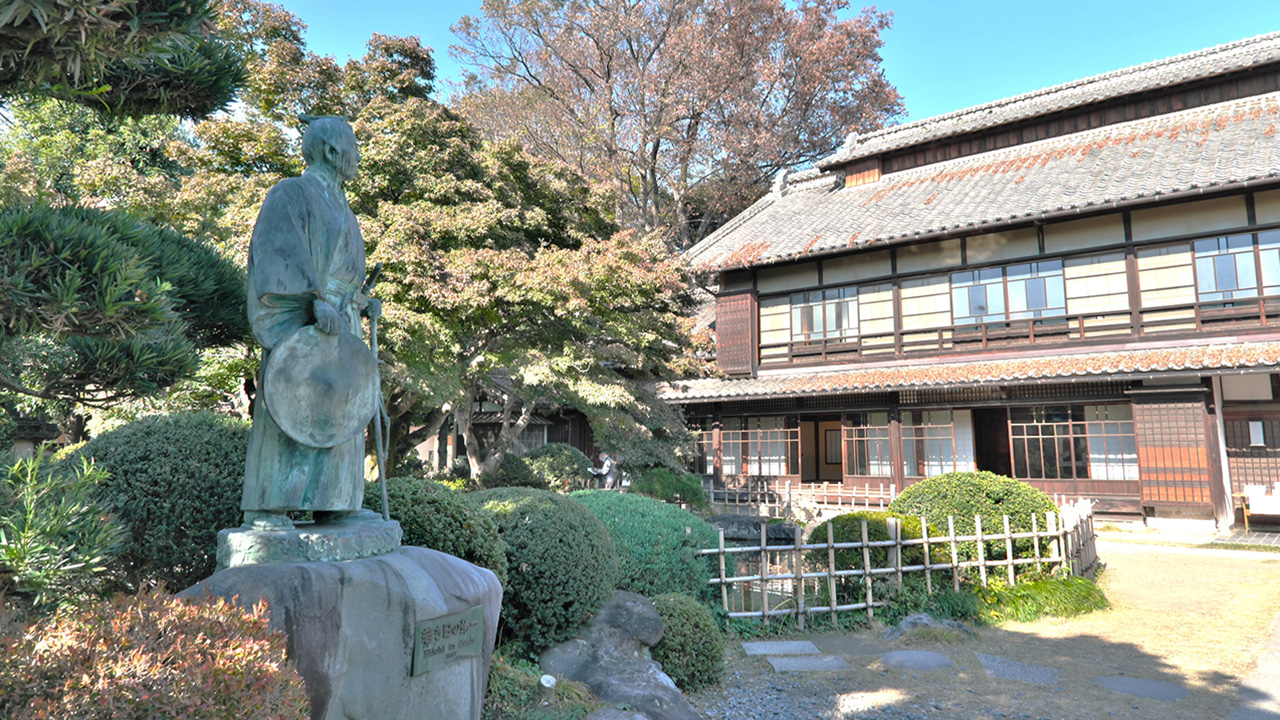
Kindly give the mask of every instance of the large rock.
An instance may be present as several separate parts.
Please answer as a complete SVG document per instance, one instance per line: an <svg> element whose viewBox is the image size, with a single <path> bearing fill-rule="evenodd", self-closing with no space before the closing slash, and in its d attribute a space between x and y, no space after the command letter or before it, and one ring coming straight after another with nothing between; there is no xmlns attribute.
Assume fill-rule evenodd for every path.
<svg viewBox="0 0 1280 720"><path fill-rule="evenodd" d="M927 628L949 630L961 633L970 637L974 637L975 633L968 625L952 620L935 618L927 613L916 613L906 617L896 626L888 628L883 634L885 640L896 640L914 631Z"/></svg>
<svg viewBox="0 0 1280 720"><path fill-rule="evenodd" d="M795 524L790 522L779 522L769 523L770 519L765 517L727 513L714 515L707 518L707 522L716 528L724 530L726 540L737 541L760 541L761 525L765 526L767 540L780 540L790 542L794 540Z"/></svg>
<svg viewBox="0 0 1280 720"><path fill-rule="evenodd" d="M219 595L247 606L266 600L272 626L288 634L288 653L306 682L314 720L394 720L425 717L476 720L480 717L501 603L501 587L493 573L446 554L424 548L404 547L377 557L339 562L310 562L245 565L222 570L181 594L185 596ZM415 628L422 622L446 616L460 616L477 607L483 608L483 626L478 648L467 644L457 659L435 654L434 667L414 677ZM446 643L467 635L463 620L454 618Z"/></svg>
<svg viewBox="0 0 1280 720"><path fill-rule="evenodd" d="M652 660L649 648L661 640L663 628L661 618L648 600L637 594L619 591L577 638L545 651L540 660L544 672L587 684L601 701L616 706L625 706L651 720L699 720L699 716L670 678L662 670L661 665Z"/></svg>

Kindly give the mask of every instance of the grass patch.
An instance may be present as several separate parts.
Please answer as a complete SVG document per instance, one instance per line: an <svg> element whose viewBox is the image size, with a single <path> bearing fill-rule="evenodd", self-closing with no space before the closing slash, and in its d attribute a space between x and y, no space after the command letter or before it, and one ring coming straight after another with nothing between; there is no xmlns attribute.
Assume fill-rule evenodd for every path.
<svg viewBox="0 0 1280 720"><path fill-rule="evenodd" d="M1072 577L1044 577L1010 586L993 582L989 588L977 590L982 603L981 614L985 622L992 623L1010 621L1029 622L1046 616L1071 617L1107 608L1109 604L1101 588L1088 578Z"/></svg>
<svg viewBox="0 0 1280 720"><path fill-rule="evenodd" d="M495 654L491 663L488 687L482 710L481 720L579 720L602 705L585 684L557 678L554 701L548 702L541 699L539 682L543 673L535 664L527 660Z"/></svg>
<svg viewBox="0 0 1280 720"><path fill-rule="evenodd" d="M1280 546L1255 544L1220 542L1212 542L1200 547L1212 549L1234 550L1255 551L1275 553L1280 553Z"/></svg>

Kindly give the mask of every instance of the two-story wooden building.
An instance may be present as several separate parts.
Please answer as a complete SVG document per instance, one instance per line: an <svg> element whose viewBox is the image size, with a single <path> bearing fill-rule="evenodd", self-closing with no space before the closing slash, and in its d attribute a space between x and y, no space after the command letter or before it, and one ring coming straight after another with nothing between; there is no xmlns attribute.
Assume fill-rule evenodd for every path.
<svg viewBox="0 0 1280 720"><path fill-rule="evenodd" d="M722 481L745 477L900 488L932 474L977 468L1024 479L1049 492L1096 498L1104 511L1230 517L1234 490L1280 480L1280 142L1280 32L1106 74L856 137L808 170L778 177L771 192L687 253L696 269L718 276L716 329L721 377L673 383L663 393L704 430L702 470Z"/></svg>

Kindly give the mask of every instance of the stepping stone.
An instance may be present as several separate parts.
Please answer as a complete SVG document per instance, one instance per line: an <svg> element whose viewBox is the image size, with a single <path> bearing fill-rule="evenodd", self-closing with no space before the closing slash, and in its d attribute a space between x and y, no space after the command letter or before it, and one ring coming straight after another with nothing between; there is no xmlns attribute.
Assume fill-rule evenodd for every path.
<svg viewBox="0 0 1280 720"><path fill-rule="evenodd" d="M747 655L818 655L822 652L811 642L807 641L756 641L752 642L743 642L742 645Z"/></svg>
<svg viewBox="0 0 1280 720"><path fill-rule="evenodd" d="M852 668L844 659L836 656L822 655L808 655L804 656L770 656L766 658L777 672L805 672L846 670Z"/></svg>
<svg viewBox="0 0 1280 720"><path fill-rule="evenodd" d="M953 662L946 656L939 653L928 651L921 651L903 650L886 653L881 656L881 662L885 667L895 669L928 671L941 669L953 666Z"/></svg>
<svg viewBox="0 0 1280 720"><path fill-rule="evenodd" d="M1093 683L1116 692L1133 696L1172 702L1185 697L1189 692L1180 685L1164 681L1123 676L1104 676L1093 678Z"/></svg>
<svg viewBox="0 0 1280 720"><path fill-rule="evenodd" d="M976 654L983 667L992 678L1012 680L1045 685L1055 685L1061 672L1059 669L1013 660L997 656L980 653Z"/></svg>

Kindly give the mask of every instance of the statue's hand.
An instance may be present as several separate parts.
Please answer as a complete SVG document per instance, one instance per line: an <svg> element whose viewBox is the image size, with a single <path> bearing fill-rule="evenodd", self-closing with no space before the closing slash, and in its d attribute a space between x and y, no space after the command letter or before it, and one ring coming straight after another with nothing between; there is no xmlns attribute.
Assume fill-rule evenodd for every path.
<svg viewBox="0 0 1280 720"><path fill-rule="evenodd" d="M335 308L327 302L322 300L316 300L313 305L313 309L316 320L316 325L319 330L325 334L334 335L338 334L341 329L341 323L340 318Z"/></svg>
<svg viewBox="0 0 1280 720"><path fill-rule="evenodd" d="M381 318L381 301L375 298L367 298L367 304L363 311L363 315L374 320Z"/></svg>

